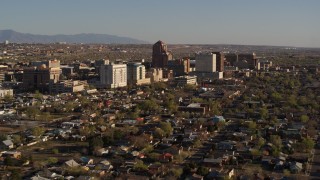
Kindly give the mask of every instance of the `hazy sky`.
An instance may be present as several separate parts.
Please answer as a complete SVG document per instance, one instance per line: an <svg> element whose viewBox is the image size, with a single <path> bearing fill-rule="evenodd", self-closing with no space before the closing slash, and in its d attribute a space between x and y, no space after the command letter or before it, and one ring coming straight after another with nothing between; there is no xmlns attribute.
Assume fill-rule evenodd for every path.
<svg viewBox="0 0 320 180"><path fill-rule="evenodd" d="M0 29L11 29L21 32L40 34L62 34L97 33L110 34L135 38L153 43L160 39L168 43L175 43L238 44L283 45L314 47L320 47L320 0L18 0L3 0L0 4Z"/></svg>

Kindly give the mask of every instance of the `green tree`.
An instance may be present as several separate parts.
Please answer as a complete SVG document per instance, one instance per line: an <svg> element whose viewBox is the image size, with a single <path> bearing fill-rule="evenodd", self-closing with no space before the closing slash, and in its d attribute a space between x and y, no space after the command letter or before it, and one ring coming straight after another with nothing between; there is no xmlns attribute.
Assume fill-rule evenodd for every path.
<svg viewBox="0 0 320 180"><path fill-rule="evenodd" d="M144 164L144 162L140 160L137 160L135 165L133 167L134 170L140 171L144 171L148 170L148 166Z"/></svg>
<svg viewBox="0 0 320 180"><path fill-rule="evenodd" d="M68 101L70 102L68 102L65 104L64 105L65 111L68 112L72 112L76 106L76 103L74 102Z"/></svg>
<svg viewBox="0 0 320 180"><path fill-rule="evenodd" d="M179 178L182 174L183 173L183 169L181 168L175 168L171 169L169 173L173 175L175 178Z"/></svg>
<svg viewBox="0 0 320 180"><path fill-rule="evenodd" d="M260 115L262 119L267 119L268 115L268 109L264 107L260 109Z"/></svg>
<svg viewBox="0 0 320 180"><path fill-rule="evenodd" d="M282 145L282 140L280 136L276 135L271 135L270 137L270 141L277 149L281 149Z"/></svg>
<svg viewBox="0 0 320 180"><path fill-rule="evenodd" d="M102 138L100 137L94 137L90 139L89 140L89 148L91 151L92 152L96 150L96 149L100 147L100 148L103 147L104 143Z"/></svg>
<svg viewBox="0 0 320 180"><path fill-rule="evenodd" d="M256 122L252 121L249 121L247 127L252 130L256 130L256 126L257 128Z"/></svg>
<svg viewBox="0 0 320 180"><path fill-rule="evenodd" d="M309 121L309 117L306 115L301 115L300 119L301 121L301 122L305 123Z"/></svg>
<svg viewBox="0 0 320 180"><path fill-rule="evenodd" d="M37 126L33 128L32 131L33 136L39 137L44 134L45 130L43 127L41 127Z"/></svg>
<svg viewBox="0 0 320 180"><path fill-rule="evenodd" d="M165 136L165 132L160 128L156 128L153 135L155 138L160 138L160 139L164 137Z"/></svg>
<svg viewBox="0 0 320 180"><path fill-rule="evenodd" d="M209 169L205 167L201 166L197 169L197 174L202 175L200 176L204 176L208 174L209 173Z"/></svg>
<svg viewBox="0 0 320 180"><path fill-rule="evenodd" d="M0 133L0 141L8 140L7 139L7 135L5 134Z"/></svg>
<svg viewBox="0 0 320 180"><path fill-rule="evenodd" d="M58 159L54 157L49 157L47 160L47 164L49 165L56 164L58 161Z"/></svg>
<svg viewBox="0 0 320 180"><path fill-rule="evenodd" d="M166 137L167 136L168 136L172 134L173 130L172 125L171 127L171 123L167 122L160 122L160 127L164 132Z"/></svg>
<svg viewBox="0 0 320 180"><path fill-rule="evenodd" d="M15 134L13 135L12 136L12 140L14 144L18 144L17 145L22 143L21 136L16 134Z"/></svg>
<svg viewBox="0 0 320 180"><path fill-rule="evenodd" d="M138 107L143 110L145 111L154 112L158 112L160 108L159 104L157 103L155 99L149 99L151 100L146 100L141 103L140 103Z"/></svg>
<svg viewBox="0 0 320 180"><path fill-rule="evenodd" d="M36 107L32 106L33 107L27 107L25 112L29 118L34 118L32 119L36 120L36 116L40 114L40 110Z"/></svg>
<svg viewBox="0 0 320 180"><path fill-rule="evenodd" d="M306 151L309 151L314 148L315 144L315 142L310 138L303 138L302 143L303 146Z"/></svg>
<svg viewBox="0 0 320 180"><path fill-rule="evenodd" d="M36 89L34 96L34 98L40 101L43 100L43 94L42 94L37 90Z"/></svg>

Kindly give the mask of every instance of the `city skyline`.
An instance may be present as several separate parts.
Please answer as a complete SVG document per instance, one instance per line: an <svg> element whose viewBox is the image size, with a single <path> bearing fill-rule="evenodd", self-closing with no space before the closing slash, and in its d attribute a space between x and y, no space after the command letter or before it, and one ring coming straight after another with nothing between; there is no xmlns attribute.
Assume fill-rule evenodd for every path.
<svg viewBox="0 0 320 180"><path fill-rule="evenodd" d="M98 1L90 2L81 0L64 2L32 0L33 1L3 1L0 10L0 15L2 19L0 29L12 29L19 32L45 35L89 33L108 34L129 37L153 43L160 39L170 44L223 44L288 46L305 47L320 47L320 24L316 23L320 13L317 9L320 5L319 1L312 0L308 1L276 1L258 2L251 0L245 0L240 2L232 1L213 1L205 0L198 2L188 0L184 1L148 1L144 0L133 2L128 0L116 1Z"/></svg>

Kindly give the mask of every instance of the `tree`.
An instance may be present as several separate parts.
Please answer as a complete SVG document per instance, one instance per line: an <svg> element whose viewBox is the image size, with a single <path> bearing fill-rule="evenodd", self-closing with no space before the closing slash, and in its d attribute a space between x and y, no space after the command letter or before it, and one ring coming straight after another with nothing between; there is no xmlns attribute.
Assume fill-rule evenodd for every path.
<svg viewBox="0 0 320 180"><path fill-rule="evenodd" d="M32 119L36 120L36 116L40 114L40 110L36 107L32 106L33 107L27 107L25 112L29 118L34 118Z"/></svg>
<svg viewBox="0 0 320 180"><path fill-rule="evenodd" d="M50 117L51 117L50 112L43 112L42 115L43 120L47 123L49 121Z"/></svg>
<svg viewBox="0 0 320 180"><path fill-rule="evenodd" d="M148 170L148 166L144 164L144 162L140 160L137 160L135 165L133 167L134 170L140 171L144 171Z"/></svg>
<svg viewBox="0 0 320 180"><path fill-rule="evenodd" d="M50 157L47 159L47 163L48 165L55 164L58 162L58 159L54 157Z"/></svg>
<svg viewBox="0 0 320 180"><path fill-rule="evenodd" d="M74 102L68 101L70 102L67 102L64 106L66 112L72 112L76 106L75 102Z"/></svg>
<svg viewBox="0 0 320 180"><path fill-rule="evenodd" d="M32 131L33 136L39 137L44 134L45 130L43 127L41 127L37 126L33 128Z"/></svg>
<svg viewBox="0 0 320 180"><path fill-rule="evenodd" d="M200 176L204 176L208 174L209 173L209 169L205 167L201 166L197 169L197 174L202 175Z"/></svg>
<svg viewBox="0 0 320 180"><path fill-rule="evenodd" d="M97 148L102 147L103 147L104 143L101 137L94 137L90 139L89 140L89 148L91 151L92 152L96 150Z"/></svg>
<svg viewBox="0 0 320 180"><path fill-rule="evenodd" d="M211 112L215 115L221 115L222 114L221 111L221 106L220 102L216 101L210 101L209 104Z"/></svg>
<svg viewBox="0 0 320 180"><path fill-rule="evenodd" d="M173 130L172 125L171 127L171 123L167 122L160 122L160 128L164 131L165 135L166 136L171 135L171 134Z"/></svg>
<svg viewBox="0 0 320 180"><path fill-rule="evenodd" d="M280 136L276 135L271 135L270 137L270 141L279 151L281 149L282 145L282 140Z"/></svg>
<svg viewBox="0 0 320 180"><path fill-rule="evenodd" d="M252 121L248 122L248 123L247 127L252 130L255 130L257 126L256 123L257 122Z"/></svg>
<svg viewBox="0 0 320 180"><path fill-rule="evenodd" d="M265 144L265 140L261 137L258 139L257 148L259 149Z"/></svg>
<svg viewBox="0 0 320 180"><path fill-rule="evenodd" d="M260 115L262 119L267 119L268 115L268 109L264 107L260 109Z"/></svg>
<svg viewBox="0 0 320 180"><path fill-rule="evenodd" d="M144 134L145 135L137 136L133 136L131 139L132 144L136 147L140 149L142 149L146 147L149 143L148 140L149 136Z"/></svg>
<svg viewBox="0 0 320 180"><path fill-rule="evenodd" d="M301 122L305 123L309 121L309 117L306 115L301 115L300 118Z"/></svg>
<svg viewBox="0 0 320 180"><path fill-rule="evenodd" d="M160 128L156 128L153 135L154 135L155 138L159 138L160 139L164 137L165 136L165 132L161 129Z"/></svg>
<svg viewBox="0 0 320 180"><path fill-rule="evenodd" d="M175 178L179 178L183 172L183 169L181 168L174 168L170 170L170 174L172 174Z"/></svg>
<svg viewBox="0 0 320 180"><path fill-rule="evenodd" d="M143 110L145 111L154 112L158 112L160 108L159 104L157 103L155 99L149 99L151 100L146 100L141 103L140 103L138 107Z"/></svg>
<svg viewBox="0 0 320 180"><path fill-rule="evenodd" d="M43 94L42 94L37 90L36 89L34 96L34 98L40 101L43 99Z"/></svg>
<svg viewBox="0 0 320 180"><path fill-rule="evenodd" d="M12 135L12 139L13 143L18 145L19 143L19 146L22 142L21 137L22 136L16 134Z"/></svg>
<svg viewBox="0 0 320 180"><path fill-rule="evenodd" d="M2 134L1 132L0 137L0 142L1 142L5 140L7 140L7 135L6 134Z"/></svg>
<svg viewBox="0 0 320 180"><path fill-rule="evenodd" d="M309 151L314 148L315 144L315 142L310 138L303 138L302 142L303 148L304 146L305 151Z"/></svg>

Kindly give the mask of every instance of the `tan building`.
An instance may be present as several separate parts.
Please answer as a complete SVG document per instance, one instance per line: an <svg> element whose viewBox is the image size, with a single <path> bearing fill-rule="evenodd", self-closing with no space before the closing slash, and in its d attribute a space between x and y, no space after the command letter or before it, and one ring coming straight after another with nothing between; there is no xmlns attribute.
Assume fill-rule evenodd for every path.
<svg viewBox="0 0 320 180"><path fill-rule="evenodd" d="M71 93L80 92L84 90L85 90L85 85L87 85L87 82L85 81L80 81L67 80L63 81L60 81L56 83L50 83L50 93Z"/></svg>
<svg viewBox="0 0 320 180"><path fill-rule="evenodd" d="M2 98L6 96L6 95L13 96L13 89L0 89L0 97Z"/></svg>
<svg viewBox="0 0 320 180"><path fill-rule="evenodd" d="M163 70L159 68L152 68L146 73L146 77L151 79L152 84L154 82L158 82L162 81L163 77Z"/></svg>
<svg viewBox="0 0 320 180"><path fill-rule="evenodd" d="M145 66L140 63L128 63L127 66L127 80L128 84L133 85L139 85L146 84L150 84L150 78L146 78L146 73Z"/></svg>
<svg viewBox="0 0 320 180"><path fill-rule="evenodd" d="M5 80L5 75L8 71L8 66L6 65L0 65L0 82L6 81Z"/></svg>
<svg viewBox="0 0 320 180"><path fill-rule="evenodd" d="M56 83L59 81L61 72L61 68L56 66L52 68L47 67L44 63L40 66L36 67L29 67L24 69L23 72L23 87L28 90L38 90L44 92L44 91L48 91L49 83Z"/></svg>
<svg viewBox="0 0 320 180"><path fill-rule="evenodd" d="M178 76L180 77L175 77L174 79L174 83L178 86L184 86L188 84L195 85L197 84L197 77L195 76Z"/></svg>

